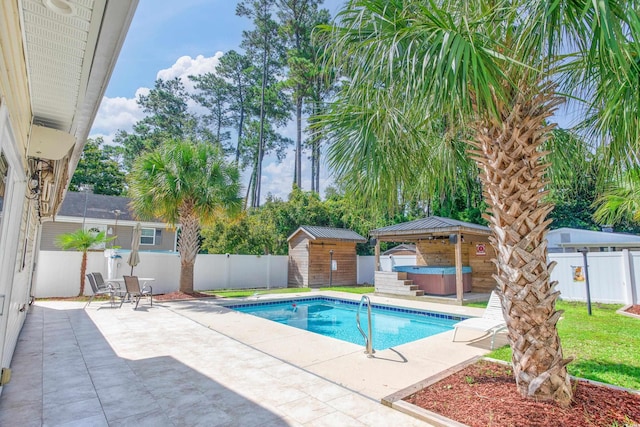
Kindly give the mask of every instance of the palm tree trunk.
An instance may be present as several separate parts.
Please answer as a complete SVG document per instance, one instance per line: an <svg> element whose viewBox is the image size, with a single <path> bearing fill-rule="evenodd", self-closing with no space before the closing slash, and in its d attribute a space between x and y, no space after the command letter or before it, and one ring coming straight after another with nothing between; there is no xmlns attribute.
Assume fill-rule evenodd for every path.
<svg viewBox="0 0 640 427"><path fill-rule="evenodd" d="M80 275L80 288L78 296L80 296L79 297L84 295L85 283L85 277L87 265L87 251L83 251L81 266Z"/></svg>
<svg viewBox="0 0 640 427"><path fill-rule="evenodd" d="M180 291L186 293L193 293L194 271L194 266L199 247L199 232L200 226L198 218L194 211L194 203L191 201L185 201L179 209L181 229L177 244L181 260L180 285Z"/></svg>
<svg viewBox="0 0 640 427"><path fill-rule="evenodd" d="M545 172L548 166L540 160L545 153L539 149L549 136L552 126L546 126L546 120L561 102L550 85L531 88L523 87L514 92L512 103L498 103L502 117L484 120L475 126L476 140L471 154L480 166L485 198L489 206L489 213L486 217L494 234L491 243L496 250L497 282L501 297L503 312L509 333L513 367L518 389L522 396L543 400L554 400L566 407L571 403L572 392L566 365L572 360L563 358L561 345L556 326L562 312L555 309L555 303L560 293L554 289L557 282L550 282L550 274L555 263L547 264L547 245L546 234L551 220L546 218L554 206L544 202Z"/></svg>

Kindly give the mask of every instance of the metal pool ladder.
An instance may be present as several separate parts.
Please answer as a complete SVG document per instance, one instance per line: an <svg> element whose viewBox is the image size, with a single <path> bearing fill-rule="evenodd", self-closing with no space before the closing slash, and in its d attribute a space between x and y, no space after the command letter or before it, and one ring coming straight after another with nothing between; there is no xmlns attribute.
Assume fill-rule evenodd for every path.
<svg viewBox="0 0 640 427"><path fill-rule="evenodd" d="M365 352L369 357L373 357L373 353L376 351L372 347L372 334L371 311L371 303L369 297L364 294L361 298L359 306L356 315L356 320L358 329L362 335L365 340L366 347ZM362 306L365 301L367 305L368 325L368 335L364 332L361 326L360 319L360 311Z"/></svg>

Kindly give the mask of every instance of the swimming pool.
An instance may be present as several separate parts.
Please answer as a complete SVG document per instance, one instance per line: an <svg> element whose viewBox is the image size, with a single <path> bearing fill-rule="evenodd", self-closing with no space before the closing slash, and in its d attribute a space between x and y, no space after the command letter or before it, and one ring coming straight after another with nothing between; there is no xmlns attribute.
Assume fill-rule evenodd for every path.
<svg viewBox="0 0 640 427"><path fill-rule="evenodd" d="M314 297L251 303L226 305L227 308L257 316L280 323L360 345L365 345L364 339L358 330L356 324L356 314L359 302L326 297ZM453 329L453 324L466 318L460 316L377 304L372 304L372 343L374 349L381 350L400 345ZM364 305L360 315L362 329L367 331L367 318L366 309Z"/></svg>

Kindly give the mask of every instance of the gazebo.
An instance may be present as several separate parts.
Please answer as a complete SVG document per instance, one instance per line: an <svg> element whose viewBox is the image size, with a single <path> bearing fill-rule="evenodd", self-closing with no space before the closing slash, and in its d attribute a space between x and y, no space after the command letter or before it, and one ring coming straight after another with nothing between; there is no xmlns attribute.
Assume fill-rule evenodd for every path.
<svg viewBox="0 0 640 427"><path fill-rule="evenodd" d="M496 270L492 260L495 256L495 252L489 243L490 229L485 226L442 217L431 216L425 218L372 230L370 234L375 240L375 263L376 267L375 280L376 285L383 282L388 283L389 273L380 271L380 242L407 242L414 243L416 247L416 266L411 268L400 269L394 279L398 284L398 293L403 293L400 286L406 285L407 279L420 282L416 267L438 267L446 274L450 271L456 275L450 279L455 281L456 302L462 304L465 287L473 292L488 293L495 288L495 281L492 277ZM384 292L394 292L388 288ZM416 275L411 274L416 269ZM408 272L408 276L403 272Z"/></svg>

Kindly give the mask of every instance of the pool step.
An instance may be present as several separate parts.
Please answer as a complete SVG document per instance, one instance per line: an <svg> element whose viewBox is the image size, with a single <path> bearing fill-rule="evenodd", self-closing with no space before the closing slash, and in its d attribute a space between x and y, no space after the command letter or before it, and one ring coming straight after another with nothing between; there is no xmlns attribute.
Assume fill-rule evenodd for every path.
<svg viewBox="0 0 640 427"><path fill-rule="evenodd" d="M410 287L408 286L403 287L385 286L375 286L375 292L387 294L409 296L423 296L424 292L415 286L415 285Z"/></svg>
<svg viewBox="0 0 640 427"><path fill-rule="evenodd" d="M386 272L376 271L374 280L375 286L375 291L380 293L401 295L418 296L423 296L423 291L419 289L417 285L414 285L412 280L407 280L407 272Z"/></svg>

